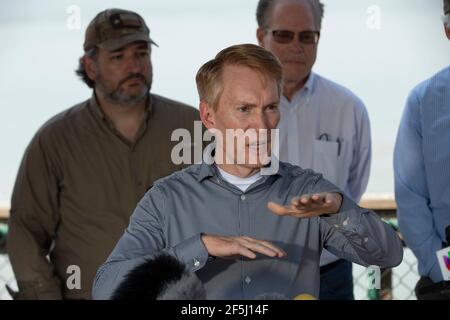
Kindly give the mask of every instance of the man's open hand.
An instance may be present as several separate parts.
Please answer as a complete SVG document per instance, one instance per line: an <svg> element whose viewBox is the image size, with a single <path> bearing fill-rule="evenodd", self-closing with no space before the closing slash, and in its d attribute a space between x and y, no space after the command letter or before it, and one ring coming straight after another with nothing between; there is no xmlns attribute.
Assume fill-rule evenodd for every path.
<svg viewBox="0 0 450 320"><path fill-rule="evenodd" d="M338 193L319 193L321 194L304 195L292 198L291 202L289 206L283 206L270 201L266 206L275 214L281 216L291 216L299 218L309 218L319 216L325 214L332 214L337 213L341 206L342 202L342 196Z"/></svg>
<svg viewBox="0 0 450 320"><path fill-rule="evenodd" d="M286 252L274 245L264 240L259 240L245 236L239 237L231 237L214 235L204 234L202 236L202 240L209 254L216 257L229 258L236 258L242 256L252 259L256 259L256 252L270 257L278 257L280 258L286 256Z"/></svg>

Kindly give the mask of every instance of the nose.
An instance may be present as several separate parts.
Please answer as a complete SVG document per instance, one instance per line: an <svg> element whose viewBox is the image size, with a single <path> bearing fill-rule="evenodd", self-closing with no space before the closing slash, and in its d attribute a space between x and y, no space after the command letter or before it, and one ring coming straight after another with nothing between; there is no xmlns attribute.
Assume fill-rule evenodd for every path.
<svg viewBox="0 0 450 320"><path fill-rule="evenodd" d="M133 73L138 73L140 72L142 68L141 63L141 59L136 55L130 55L127 60L127 71Z"/></svg>
<svg viewBox="0 0 450 320"><path fill-rule="evenodd" d="M300 41L297 35L296 35L293 40L289 45L289 46L292 51L299 52L303 52L304 48L302 43Z"/></svg>
<svg viewBox="0 0 450 320"><path fill-rule="evenodd" d="M269 129L270 125L269 119L265 113L266 112L259 112L254 116L252 120L252 128L255 129L259 130L262 129Z"/></svg>

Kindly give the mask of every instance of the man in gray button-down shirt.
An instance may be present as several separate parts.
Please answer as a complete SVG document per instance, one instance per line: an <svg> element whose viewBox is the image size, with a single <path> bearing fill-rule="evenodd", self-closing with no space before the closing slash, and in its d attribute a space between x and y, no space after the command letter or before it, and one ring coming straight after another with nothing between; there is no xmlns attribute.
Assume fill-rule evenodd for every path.
<svg viewBox="0 0 450 320"><path fill-rule="evenodd" d="M252 299L264 293L279 293L290 299L303 292L318 297L319 289L319 259L323 247L338 256L366 266L394 267L401 262L403 254L401 242L393 230L379 219L375 213L359 207L335 186L312 171L281 162L273 175L263 175L250 185L245 186L247 180L263 171L264 163L261 150L271 153L271 135L263 135L243 145L234 144L230 147L227 139L218 139L220 132L224 138L226 129L241 129L245 132L275 129L279 120L278 108L282 78L282 67L271 53L256 45L238 45L223 50L212 60L202 66L197 75L197 82L200 98L200 113L204 126L215 133L217 142L213 164L197 164L157 181L140 202L131 218L129 226L108 259L98 270L93 289L94 299L108 299L132 270L159 253L165 252L185 263L204 283L208 299ZM244 162L236 161L238 154L245 155ZM226 158L234 161L217 161ZM256 154L256 161L249 161Z"/></svg>

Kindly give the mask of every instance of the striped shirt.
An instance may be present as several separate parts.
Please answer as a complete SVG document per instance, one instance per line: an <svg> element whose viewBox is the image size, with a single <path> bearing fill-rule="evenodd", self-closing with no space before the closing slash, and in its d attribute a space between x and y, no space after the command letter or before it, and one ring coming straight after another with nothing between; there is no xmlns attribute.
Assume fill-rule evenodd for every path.
<svg viewBox="0 0 450 320"><path fill-rule="evenodd" d="M398 208L397 212L401 231L407 244L417 257L420 275L429 277L435 282L442 281L443 277L437 260L436 251L442 248L442 244L445 240L445 228L450 225L450 66L443 70L414 88L408 97L397 136L394 155L395 191Z"/></svg>

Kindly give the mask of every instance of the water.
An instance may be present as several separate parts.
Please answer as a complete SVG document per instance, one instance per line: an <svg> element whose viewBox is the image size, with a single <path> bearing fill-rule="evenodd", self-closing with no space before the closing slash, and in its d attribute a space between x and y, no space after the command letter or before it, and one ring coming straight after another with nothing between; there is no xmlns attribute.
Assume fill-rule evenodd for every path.
<svg viewBox="0 0 450 320"><path fill-rule="evenodd" d="M96 13L107 7L119 7L139 11L149 23L152 36L159 45L152 53L154 68L154 84L151 91L197 106L198 102L194 78L199 66L225 47L237 43L256 43L255 36L256 24L254 14L257 0L218 0L99 1L94 2L86 0L68 1L31 0L27 1L3 2L0 6L0 36L2 40L0 54L0 202L9 203L11 191L23 152L35 132L43 122L55 114L90 96L90 90L76 78L73 71L81 54L85 27ZM314 69L320 74L346 86L360 96L366 104L371 119L373 142L373 163L368 192L393 192L392 155L396 132L406 97L411 88L447 65L449 44L444 35L441 21L441 0L379 0L375 2L363 0L327 0L318 59ZM369 28L366 23L372 17L366 11L374 3L380 11L380 29ZM69 28L67 24L75 15L66 12L73 4L80 10L80 29Z"/></svg>

